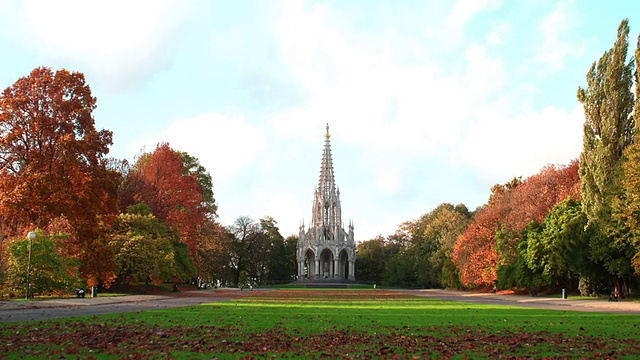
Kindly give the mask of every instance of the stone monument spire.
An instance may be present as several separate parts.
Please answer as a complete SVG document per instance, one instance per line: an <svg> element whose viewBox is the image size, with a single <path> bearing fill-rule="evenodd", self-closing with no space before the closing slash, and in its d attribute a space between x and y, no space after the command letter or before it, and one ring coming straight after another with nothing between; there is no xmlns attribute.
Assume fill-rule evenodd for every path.
<svg viewBox="0 0 640 360"><path fill-rule="evenodd" d="M319 190L322 189L327 196L333 191L335 190L335 182L333 169L333 165L331 153L330 140L329 126L327 123L326 128L325 141L324 146L321 167L319 185Z"/></svg>
<svg viewBox="0 0 640 360"><path fill-rule="evenodd" d="M314 212L312 226L322 229L323 234L327 237L335 236L338 232L337 227L342 226L341 217L341 210L339 194L335 181L331 150L330 141L329 126L327 123L319 180L318 187L315 192L313 208Z"/></svg>
<svg viewBox="0 0 640 360"><path fill-rule="evenodd" d="M335 182L330 140L329 126L327 123L321 164L320 175L318 185L314 192L314 198L312 208L312 219L309 230L305 232L303 224L300 228L298 247L298 280L302 281L307 280L325 279L338 280L355 280L355 244L353 232L353 223L350 222L348 232L343 229L341 214L340 192Z"/></svg>

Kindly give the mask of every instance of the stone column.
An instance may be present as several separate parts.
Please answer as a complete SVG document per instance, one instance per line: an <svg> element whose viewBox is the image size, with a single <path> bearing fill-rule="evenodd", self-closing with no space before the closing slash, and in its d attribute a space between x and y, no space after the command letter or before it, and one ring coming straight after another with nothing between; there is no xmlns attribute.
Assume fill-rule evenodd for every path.
<svg viewBox="0 0 640 360"><path fill-rule="evenodd" d="M317 257L316 256L315 263L314 275L313 277L314 279L318 279L321 278L320 270L321 272L320 265L320 259Z"/></svg>
<svg viewBox="0 0 640 360"><path fill-rule="evenodd" d="M351 260L349 260L349 280L354 281L355 281L355 261Z"/></svg>
<svg viewBox="0 0 640 360"><path fill-rule="evenodd" d="M341 279L343 278L339 265L339 259L335 258L334 259L334 274L333 278L336 279Z"/></svg>

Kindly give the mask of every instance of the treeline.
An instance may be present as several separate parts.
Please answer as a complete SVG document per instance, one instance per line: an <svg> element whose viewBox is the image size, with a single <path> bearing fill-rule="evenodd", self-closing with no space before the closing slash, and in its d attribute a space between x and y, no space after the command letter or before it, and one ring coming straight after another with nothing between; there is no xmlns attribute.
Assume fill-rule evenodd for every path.
<svg viewBox="0 0 640 360"><path fill-rule="evenodd" d="M385 238L380 237L358 244L357 260L359 280L405 286L469 288L480 287L526 290L532 293L559 288L578 289L583 295L632 295L639 285L640 261L640 82L637 70L640 60L640 49L628 60L628 19L619 25L616 42L588 71L586 88L579 87L577 97L584 107L583 149L579 159L564 166L549 166L527 179L515 178L509 183L494 185L487 203L470 213L464 205L443 204L421 218L401 224L396 233Z"/></svg>
<svg viewBox="0 0 640 360"><path fill-rule="evenodd" d="M171 148L168 143L161 143L151 152L143 152L132 162L107 157L112 141L112 131L95 129L93 114L97 102L81 73L64 70L54 71L43 67L35 69L2 92L0 99L0 290L2 296L16 296L24 294L29 283L31 294L67 293L75 287L160 283L167 282L202 284L221 280L228 285L238 285L243 281L261 282L278 279L290 279L295 273L295 259L290 265L280 262L295 256L295 239L284 239L280 234L275 219L266 218L257 223L247 218L239 219L234 226L225 228L218 222L211 175L194 156ZM35 229L36 236L32 241L27 238L27 233ZM253 254L254 250L260 253L259 259Z"/></svg>

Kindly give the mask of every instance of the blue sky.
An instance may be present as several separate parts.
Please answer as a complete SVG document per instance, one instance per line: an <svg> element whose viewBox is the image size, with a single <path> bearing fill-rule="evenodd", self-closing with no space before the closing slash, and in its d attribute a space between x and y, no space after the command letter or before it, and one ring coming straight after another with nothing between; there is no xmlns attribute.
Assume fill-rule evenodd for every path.
<svg viewBox="0 0 640 360"><path fill-rule="evenodd" d="M464 203L472 210L487 201L491 186L518 176L528 177L548 164L566 164L581 152L583 111L576 99L577 86L585 86L585 75L593 61L612 46L620 20L630 18L632 49L640 27L640 3L631 1L460 0L456 1L165 1L3 0L0 5L0 88L4 89L39 65L83 72L99 104L94 114L97 128L115 132L110 156L132 160L144 148L149 152L161 140L198 158L212 175L221 223L228 225L241 214L257 219L272 215L285 236L295 233L301 221L309 222L314 189L318 181L325 127L329 122L336 181L341 191L343 222L354 221L356 241L394 233L399 223L417 218L443 202Z"/></svg>

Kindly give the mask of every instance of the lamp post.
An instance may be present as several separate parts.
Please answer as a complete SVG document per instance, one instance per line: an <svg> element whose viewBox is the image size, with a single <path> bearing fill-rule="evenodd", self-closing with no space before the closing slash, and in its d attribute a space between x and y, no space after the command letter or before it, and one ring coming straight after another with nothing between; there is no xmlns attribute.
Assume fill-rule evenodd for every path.
<svg viewBox="0 0 640 360"><path fill-rule="evenodd" d="M28 301L30 294L30 278L31 266L32 244L33 240L35 239L37 235L34 231L30 231L27 236L29 240L28 262L27 277L27 281L26 298Z"/></svg>

